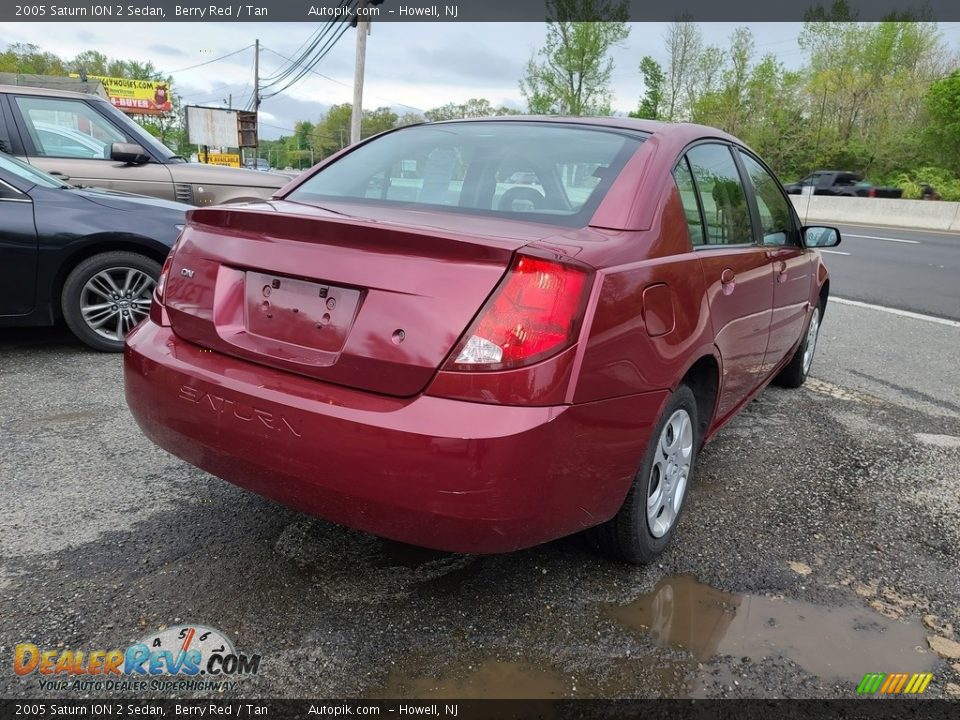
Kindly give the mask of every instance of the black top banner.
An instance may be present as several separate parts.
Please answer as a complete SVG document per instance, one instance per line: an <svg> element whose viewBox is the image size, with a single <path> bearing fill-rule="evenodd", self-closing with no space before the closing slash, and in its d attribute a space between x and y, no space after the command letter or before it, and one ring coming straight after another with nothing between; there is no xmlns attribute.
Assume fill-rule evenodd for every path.
<svg viewBox="0 0 960 720"><path fill-rule="evenodd" d="M674 0L670 2L647 0L559 0L552 4L545 0L372 0L260 0L208 1L196 0L148 0L109 2L94 0L69 0L12 2L5 0L0 5L0 22L325 22L334 18L350 22L361 19L377 22L542 22L548 17L548 5L559 7L565 20L590 21L609 19L636 21L671 21L683 18L701 22L725 21L743 22L798 21L809 19L878 21L888 18L945 21L960 21L960 0L801 0L797 1L759 0Z"/></svg>

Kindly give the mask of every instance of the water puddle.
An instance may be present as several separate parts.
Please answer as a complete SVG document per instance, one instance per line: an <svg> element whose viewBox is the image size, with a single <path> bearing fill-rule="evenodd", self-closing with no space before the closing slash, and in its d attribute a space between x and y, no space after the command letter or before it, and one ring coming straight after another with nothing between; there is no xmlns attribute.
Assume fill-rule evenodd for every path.
<svg viewBox="0 0 960 720"><path fill-rule="evenodd" d="M690 652L702 662L716 655L748 657L757 662L764 657L787 657L818 677L857 681L868 671L920 672L931 669L936 659L925 648L925 632L919 623L891 620L863 608L853 606L827 607L801 601L728 593L699 582L693 576L677 576L661 580L653 591L624 606L606 605L603 613L628 628L649 635L657 644L678 646Z"/></svg>
<svg viewBox="0 0 960 720"><path fill-rule="evenodd" d="M391 670L385 685L377 694L387 698L464 699L522 699L531 698L544 699L570 697L576 684L575 678L547 669L539 669L527 664L486 659L476 664L436 675L412 675L401 669ZM431 666L424 663L423 668Z"/></svg>
<svg viewBox="0 0 960 720"><path fill-rule="evenodd" d="M444 699L541 699L605 697L675 697L687 693L686 676L690 669L686 663L658 663L653 667L647 659L611 658L603 662L603 677L560 671L544 663L536 665L528 661L506 661L493 657L485 657L471 663L461 662L452 664L436 657L413 653L391 670L383 686L370 693L370 697Z"/></svg>

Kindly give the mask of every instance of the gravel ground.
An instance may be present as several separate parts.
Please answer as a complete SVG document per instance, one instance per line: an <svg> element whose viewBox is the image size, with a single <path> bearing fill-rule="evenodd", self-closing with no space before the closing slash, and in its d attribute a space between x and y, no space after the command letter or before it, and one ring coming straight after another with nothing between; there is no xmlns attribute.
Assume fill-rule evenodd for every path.
<svg viewBox="0 0 960 720"><path fill-rule="evenodd" d="M638 569L598 558L576 537L506 556L459 556L421 550L348 531L270 503L169 457L141 437L123 402L120 358L89 353L60 331L0 331L0 482L4 497L0 558L0 697L79 697L84 692L40 690L37 674L20 679L9 670L16 643L83 650L120 648L167 626L196 623L219 628L246 654L262 654L260 669L221 697L849 697L865 672L934 672L926 696L943 697L960 690L960 658L948 659L953 646L928 637L960 638L960 430L960 330L847 306L829 307L811 380L801 391L768 389L705 449L678 534L658 564Z"/></svg>

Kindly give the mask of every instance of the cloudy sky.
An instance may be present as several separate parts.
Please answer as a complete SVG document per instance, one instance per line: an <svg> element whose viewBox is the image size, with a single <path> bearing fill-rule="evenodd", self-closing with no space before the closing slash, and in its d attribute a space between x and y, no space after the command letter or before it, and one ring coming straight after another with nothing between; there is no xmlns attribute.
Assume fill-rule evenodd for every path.
<svg viewBox="0 0 960 720"><path fill-rule="evenodd" d="M368 45L364 106L390 105L395 111L426 110L450 102L461 102L473 97L485 97L495 105L524 106L518 85L525 63L544 41L544 23L384 23L374 24ZM112 57L146 59L174 77L174 91L190 104L224 105L232 93L234 106L244 107L252 93L253 49L247 50L220 61L193 69L183 69L243 48L259 37L261 44L261 76L269 76L285 63L318 26L310 23L99 23L7 23L0 33L0 49L15 42L29 42L68 58L88 49L97 49ZM350 29L315 69L327 78L311 75L285 93L265 100L261 108L261 132L266 139L289 133L296 119L316 120L328 105L351 101L355 31ZM636 107L643 88L637 68L641 57L648 54L663 62L665 58L663 38L665 23L632 23L629 39L614 51L614 109L625 112ZM801 23L751 23L758 55L772 53L793 68L803 59L796 41ZM736 24L706 23L701 26L707 42L723 46ZM955 24L943 33L956 50L959 33Z"/></svg>

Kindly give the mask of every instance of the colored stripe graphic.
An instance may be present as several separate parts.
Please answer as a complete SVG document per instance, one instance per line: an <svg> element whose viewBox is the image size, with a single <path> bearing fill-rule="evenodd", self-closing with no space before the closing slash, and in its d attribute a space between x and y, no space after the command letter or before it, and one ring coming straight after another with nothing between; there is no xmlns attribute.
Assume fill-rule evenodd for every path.
<svg viewBox="0 0 960 720"><path fill-rule="evenodd" d="M856 692L863 695L878 694L910 694L915 695L923 693L932 680L933 675L929 673L866 673L857 688Z"/></svg>
<svg viewBox="0 0 960 720"><path fill-rule="evenodd" d="M886 675L882 673L867 673L862 680L857 689L857 694L873 694L878 691Z"/></svg>

